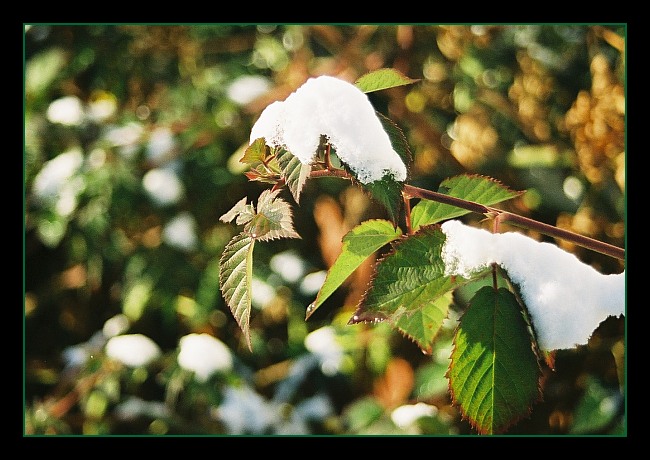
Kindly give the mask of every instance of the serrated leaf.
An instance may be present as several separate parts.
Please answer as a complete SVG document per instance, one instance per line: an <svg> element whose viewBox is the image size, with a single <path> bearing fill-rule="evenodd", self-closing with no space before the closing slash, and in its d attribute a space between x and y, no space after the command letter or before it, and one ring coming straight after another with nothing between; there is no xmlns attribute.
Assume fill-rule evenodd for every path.
<svg viewBox="0 0 650 460"><path fill-rule="evenodd" d="M262 241L266 241L278 238L301 238L295 231L293 225L291 207L284 199L276 197L281 190L271 191L267 189L262 192L258 199L256 216L244 227L244 232L253 238Z"/></svg>
<svg viewBox="0 0 650 460"><path fill-rule="evenodd" d="M238 216L245 210L247 206L246 204L247 198L245 197L238 202L227 212L220 217L219 220L226 223L230 222Z"/></svg>
<svg viewBox="0 0 650 460"><path fill-rule="evenodd" d="M400 213L404 205L402 193L403 187L403 182L395 180L389 173L380 180L365 184L361 184L364 189L378 202L387 210L389 217L396 227ZM407 178L409 173L412 161L412 157L408 143L402 131L389 119L377 111L376 114L389 138L394 151L399 155L407 170ZM352 175L356 177L353 171L350 171Z"/></svg>
<svg viewBox="0 0 650 460"><path fill-rule="evenodd" d="M418 79L412 79L406 76L397 70L392 68L384 68L369 72L361 76L355 83L358 88L365 93L371 92L414 83L420 80Z"/></svg>
<svg viewBox="0 0 650 460"><path fill-rule="evenodd" d="M442 324L441 311L436 314L435 309L440 307L435 304L438 298L466 281L462 278L445 276L445 268L441 256L441 250L446 238L439 226L422 227L419 232L405 236L395 243L393 250L377 263L371 283L349 323L353 324L361 322L389 320L395 325L399 325L402 332L426 349L430 346L429 337L437 332Z"/></svg>
<svg viewBox="0 0 650 460"><path fill-rule="evenodd" d="M250 334L251 289L252 283L252 258L254 243L254 239L244 233L240 233L231 239L224 249L220 261L219 281L221 290L225 300L244 335L248 348L252 350Z"/></svg>
<svg viewBox="0 0 650 460"><path fill-rule="evenodd" d="M438 191L448 195L488 206L519 196L522 192L514 191L492 178L476 175L460 175L445 180L441 183ZM464 215L471 211L429 200L422 200L411 209L411 226L415 230L422 226L439 222Z"/></svg>
<svg viewBox="0 0 650 460"><path fill-rule="evenodd" d="M264 138L258 138L245 149L244 154L240 160L241 163L245 163L254 166L264 161L268 154L269 149L266 144Z"/></svg>
<svg viewBox="0 0 650 460"><path fill-rule="evenodd" d="M390 119L376 110L376 114L382 124L383 129L387 133L394 151L399 155L407 170L407 179L409 177L413 159L409 144L402 130Z"/></svg>
<svg viewBox="0 0 650 460"><path fill-rule="evenodd" d="M329 270L323 285L319 291L315 301L307 308L306 320L319 308L326 299L338 289L341 285L369 256L382 247L400 236L402 230L393 226L388 220L369 220L355 227L343 237L343 244L341 252Z"/></svg>
<svg viewBox="0 0 650 460"><path fill-rule="evenodd" d="M279 182L281 176L280 171L280 167L274 154L271 153L271 149L265 144L265 138L258 138L245 149L244 154L239 161L246 164L250 165L250 169L244 173L248 179L266 183L275 184Z"/></svg>
<svg viewBox="0 0 650 460"><path fill-rule="evenodd" d="M298 158L285 149L279 149L276 158L281 170L281 175L285 180L286 183L296 202L299 203L300 195L305 183L311 172L311 165L302 163Z"/></svg>
<svg viewBox="0 0 650 460"><path fill-rule="evenodd" d="M487 286L480 289L470 301L469 307L461 319L455 335L450 367L448 373L450 390L453 402L460 407L462 413L479 432L485 434L501 433L530 413L532 406L541 396L540 386L541 370L532 346L532 339L516 298L508 289Z"/></svg>
<svg viewBox="0 0 650 460"><path fill-rule="evenodd" d="M427 354L432 354L433 342L443 323L447 316L451 302L451 294L448 292L432 302L426 303L421 309L417 310L410 314L399 316L395 322L395 327L405 336L411 339L419 346L421 350Z"/></svg>
<svg viewBox="0 0 650 460"><path fill-rule="evenodd" d="M383 179L374 181L367 184L362 184L363 188L371 195L373 199L380 203L386 209L387 213L394 226L397 226L398 219L404 203L402 195L403 183L394 180L391 175L386 175Z"/></svg>

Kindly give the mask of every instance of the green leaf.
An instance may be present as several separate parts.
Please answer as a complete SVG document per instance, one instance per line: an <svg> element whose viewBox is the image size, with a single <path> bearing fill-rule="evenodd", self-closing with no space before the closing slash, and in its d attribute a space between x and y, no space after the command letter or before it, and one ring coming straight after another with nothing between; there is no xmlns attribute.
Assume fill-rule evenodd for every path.
<svg viewBox="0 0 650 460"><path fill-rule="evenodd" d="M311 165L302 163L299 159L285 149L279 149L276 158L281 170L281 175L284 179L296 202L299 203L300 195L305 183L311 172Z"/></svg>
<svg viewBox="0 0 650 460"><path fill-rule="evenodd" d="M438 298L467 280L461 278L445 276L444 271L445 267L441 257L441 250L445 240L445 236L438 226L422 227L419 232L401 238L395 245L392 251L377 263L374 275L369 287L349 323L354 324L361 322L375 322L387 319L409 337L425 349L430 349L432 339L441 327L446 311L436 302Z"/></svg>
<svg viewBox="0 0 650 460"><path fill-rule="evenodd" d="M254 180L266 183L275 184L280 180L280 166L275 156L271 154L271 149L265 143L264 138L258 138L246 148L243 157L238 161L250 165L250 169L245 174L249 180Z"/></svg>
<svg viewBox="0 0 650 460"><path fill-rule="evenodd" d="M255 240L248 235L242 232L231 239L224 249L220 261L220 271L219 275L220 287L225 300L242 331L249 348L252 350L250 334L250 324L252 273L252 254Z"/></svg>
<svg viewBox="0 0 650 460"><path fill-rule="evenodd" d="M408 179L413 161L413 157L407 140L402 130L390 119L377 111L376 114L382 124L383 129L387 133L394 151L399 155L407 170L407 179Z"/></svg>
<svg viewBox="0 0 650 460"><path fill-rule="evenodd" d="M362 184L362 187L371 195L373 199L380 203L386 210L390 219L394 226L397 226L398 219L403 206L402 192L403 188L403 183L396 181L389 175L385 175L381 180L377 180L367 184Z"/></svg>
<svg viewBox="0 0 650 460"><path fill-rule="evenodd" d="M596 378L592 376L588 376L586 380L584 393L578 403L574 413L570 433L581 434L599 434L613 425L614 420L620 417L623 412L624 400L622 395L619 391L618 387L607 387Z"/></svg>
<svg viewBox="0 0 650 460"><path fill-rule="evenodd" d="M443 323L447 316L451 302L451 297L448 292L433 301L426 303L419 309L410 314L399 316L395 321L395 326L404 336L408 337L416 343L425 354L432 354L433 342Z"/></svg>
<svg viewBox="0 0 650 460"><path fill-rule="evenodd" d="M261 241L266 241L278 238L301 238L295 231L293 225L291 207L284 199L276 197L281 190L270 191L267 189L260 194L257 205L257 213L253 219L244 227L244 231L254 238Z"/></svg>
<svg viewBox="0 0 650 460"><path fill-rule="evenodd" d="M361 184L364 189L378 202L387 210L389 218L396 227L399 216L404 204L402 195L403 183L394 179L391 175L387 174L380 180L365 184ZM389 137L392 147L399 156L405 165L407 170L407 178L412 161L412 157L408 143L402 131L389 119L378 112L376 113ZM354 172L350 171L352 175L356 177Z"/></svg>
<svg viewBox="0 0 650 460"><path fill-rule="evenodd" d="M411 84L420 80L407 77L397 70L392 68L383 68L369 72L361 76L355 83L358 88L365 93Z"/></svg>
<svg viewBox="0 0 650 460"><path fill-rule="evenodd" d="M264 161L268 155L269 150L265 142L265 138L258 138L246 148L244 154L240 160L241 163L245 163L254 166Z"/></svg>
<svg viewBox="0 0 650 460"><path fill-rule="evenodd" d="M460 175L445 180L441 183L438 191L448 195L488 206L519 196L522 192L514 191L492 178L476 175ZM421 200L411 211L411 226L415 230L422 226L461 216L471 212L451 205L444 204L429 200Z"/></svg>
<svg viewBox="0 0 650 460"><path fill-rule="evenodd" d="M388 220L370 220L364 222L353 229L344 236L342 250L335 262L330 268L323 285L317 295L316 300L307 308L306 319L308 319L325 300L340 287L343 282L372 254L383 246L401 236L401 230L393 226Z"/></svg>
<svg viewBox="0 0 650 460"><path fill-rule="evenodd" d="M540 382L541 370L532 347L532 338L515 295L505 288L495 289L489 285L478 290L461 320L456 333L449 371L450 390L453 402L460 406L461 412L480 433L487 434L501 433L530 413L532 405L541 398Z"/></svg>

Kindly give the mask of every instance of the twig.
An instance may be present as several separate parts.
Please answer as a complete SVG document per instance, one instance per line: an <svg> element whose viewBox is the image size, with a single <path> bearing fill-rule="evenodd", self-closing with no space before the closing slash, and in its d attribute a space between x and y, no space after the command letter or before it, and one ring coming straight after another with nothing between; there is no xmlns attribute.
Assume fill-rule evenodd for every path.
<svg viewBox="0 0 650 460"><path fill-rule="evenodd" d="M406 196L439 202L484 215L489 218L523 228L533 230L545 235L565 240L580 246L620 260L625 260L625 250L616 246L547 224L519 215L477 203L410 185L405 183L403 192ZM338 169L313 170L310 177L335 177L353 179L346 171Z"/></svg>

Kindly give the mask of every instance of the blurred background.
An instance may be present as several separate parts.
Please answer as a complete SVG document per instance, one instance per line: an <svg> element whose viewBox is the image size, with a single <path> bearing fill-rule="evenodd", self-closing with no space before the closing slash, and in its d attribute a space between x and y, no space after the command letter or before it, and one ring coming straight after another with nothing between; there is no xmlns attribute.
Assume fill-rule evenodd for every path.
<svg viewBox="0 0 650 460"><path fill-rule="evenodd" d="M268 185L247 181L240 159L254 122L267 104L282 100L312 76L329 74L352 82L368 71L392 66L419 83L368 94L374 107L403 129L415 159L409 183L436 191L442 179L464 172L488 175L526 194L502 206L520 214L619 246L625 247L625 26L574 25L26 25L24 29L24 433L28 435L363 434L471 435L476 433L449 400L446 374L454 329L469 296L460 291L430 356L387 325L346 325L371 275L371 259L306 322L304 316L340 249L342 235L365 219L384 216L383 209L347 181L327 178L308 180L299 205L282 192L292 206L295 226L302 238L256 244L251 322L253 352L249 350L219 290L218 263L225 244L242 229L218 219L244 196L253 202ZM587 346L556 353L554 371L544 367L544 397L508 434L625 434L625 318L608 318L598 327ZM625 263L560 241L553 241L603 273L621 273ZM479 216L468 215L462 220L480 227Z"/></svg>

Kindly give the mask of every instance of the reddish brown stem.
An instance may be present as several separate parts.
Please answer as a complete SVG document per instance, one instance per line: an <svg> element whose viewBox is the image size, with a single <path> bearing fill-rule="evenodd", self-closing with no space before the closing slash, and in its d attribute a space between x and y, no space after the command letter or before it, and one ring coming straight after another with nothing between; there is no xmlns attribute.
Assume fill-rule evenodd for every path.
<svg viewBox="0 0 650 460"><path fill-rule="evenodd" d="M405 183L403 190L405 198L419 198L439 202L484 215L490 218L516 226L533 230L545 235L565 240L580 246L620 260L625 260L625 250L598 240L531 219L526 217L451 196L410 185ZM352 179L347 172L337 169L322 170L312 171L310 177L336 177Z"/></svg>

